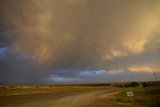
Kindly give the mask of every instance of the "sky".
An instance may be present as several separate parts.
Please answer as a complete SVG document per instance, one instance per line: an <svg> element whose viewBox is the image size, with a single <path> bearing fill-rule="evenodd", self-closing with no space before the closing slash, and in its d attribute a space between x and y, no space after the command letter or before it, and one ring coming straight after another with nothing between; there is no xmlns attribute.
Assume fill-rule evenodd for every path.
<svg viewBox="0 0 160 107"><path fill-rule="evenodd" d="M155 79L153 73L159 74L160 70L160 0L0 0L0 85L26 85L39 84L84 83L109 82L140 81L154 81Z"/></svg>

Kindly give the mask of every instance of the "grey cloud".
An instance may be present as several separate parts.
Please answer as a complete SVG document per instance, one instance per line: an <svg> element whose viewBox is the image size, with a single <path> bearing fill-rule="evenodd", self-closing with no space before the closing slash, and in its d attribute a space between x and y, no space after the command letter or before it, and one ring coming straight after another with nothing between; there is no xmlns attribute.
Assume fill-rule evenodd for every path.
<svg viewBox="0 0 160 107"><path fill-rule="evenodd" d="M157 0L152 1L148 0L137 0L133 1L123 0L114 1L110 0L76 0L78 1L70 0L19 0L12 1L8 0L1 0L0 3L0 47L5 47L10 50L7 53L6 58L0 61L0 77L1 77L0 81L3 81L8 78L13 79L29 81L30 84L33 81L40 82L47 78L53 74L63 75L65 74L68 78L77 76L81 71L90 70L92 71L104 69L108 71L112 69L122 69L127 70L127 67L138 64L142 65L146 65L146 59L149 65L158 66L159 62L159 51L160 53L158 29L160 20L159 6L160 2Z"/></svg>

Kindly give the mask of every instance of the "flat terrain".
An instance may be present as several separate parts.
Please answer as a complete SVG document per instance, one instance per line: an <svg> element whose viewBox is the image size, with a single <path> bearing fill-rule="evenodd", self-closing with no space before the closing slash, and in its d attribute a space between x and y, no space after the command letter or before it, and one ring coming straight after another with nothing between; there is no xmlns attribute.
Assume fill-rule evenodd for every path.
<svg viewBox="0 0 160 107"><path fill-rule="evenodd" d="M140 107L142 106L136 105L124 104L118 103L109 99L108 98L109 95L115 92L119 91L119 89L115 88L101 88L97 89L85 90L73 91L55 92L46 93L32 94L19 95L1 96L0 99L0 107Z"/></svg>

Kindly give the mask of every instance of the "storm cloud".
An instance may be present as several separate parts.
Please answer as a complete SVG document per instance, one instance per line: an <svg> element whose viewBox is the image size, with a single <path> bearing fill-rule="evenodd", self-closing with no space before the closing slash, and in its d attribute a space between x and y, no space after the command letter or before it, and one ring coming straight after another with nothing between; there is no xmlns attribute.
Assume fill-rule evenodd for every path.
<svg viewBox="0 0 160 107"><path fill-rule="evenodd" d="M23 83L40 83L46 82L50 77L54 82L56 78L61 81L71 81L75 79L75 81L85 78L84 80L89 81L96 81L95 76L90 80L87 79L93 75L84 76L86 71L92 72L90 74L96 75L95 71L105 71L106 74L112 73L118 73L119 71L132 72L160 72L160 62L160 0L153 0L155 1L147 0L97 0L13 0L0 0L0 83L2 84L21 81ZM114 78L109 81L114 81ZM106 76L108 79L110 76ZM97 76L102 76L98 74Z"/></svg>

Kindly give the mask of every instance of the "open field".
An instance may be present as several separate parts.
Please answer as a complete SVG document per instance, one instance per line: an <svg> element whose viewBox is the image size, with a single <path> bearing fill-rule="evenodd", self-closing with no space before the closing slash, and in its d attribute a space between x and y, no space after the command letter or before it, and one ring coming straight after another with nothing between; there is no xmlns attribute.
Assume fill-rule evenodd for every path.
<svg viewBox="0 0 160 107"><path fill-rule="evenodd" d="M157 106L159 103L160 99L160 89L156 82L123 82L119 83L106 83L88 84L84 84L62 85L47 85L25 86L1 86L0 89L0 106L5 107L33 107L37 106L42 107L95 107L141 107L145 106L154 107L159 107ZM135 94L134 98L128 98L126 94L127 91L131 91Z"/></svg>
<svg viewBox="0 0 160 107"><path fill-rule="evenodd" d="M143 82L141 85L137 86L138 83L134 83L134 85L132 87L127 84L125 84L124 86L119 86L124 88L121 89L123 90L122 91L114 95L114 99L119 102L126 103L139 104L150 107L159 107L160 105L160 86L158 82ZM128 97L127 95L127 91L133 92L134 94L134 96L132 97ZM124 87L125 86L126 86L127 87Z"/></svg>
<svg viewBox="0 0 160 107"><path fill-rule="evenodd" d="M108 94L110 93L119 91L119 88L113 87L106 87L104 88L100 87L96 89L82 90L77 91L77 90L57 92L44 93L34 94L13 95L7 96L1 96L0 99L0 107L141 107L143 106L137 105L128 105L120 104L114 101L108 99Z"/></svg>
<svg viewBox="0 0 160 107"><path fill-rule="evenodd" d="M35 94L44 93L55 92L59 92L72 91L76 91L91 90L95 90L101 88L106 88L104 87L93 87L87 86L83 87L79 86L55 86L49 87L51 86L45 86L41 87L41 86L37 88L38 87L25 87L27 86L20 88L17 87L15 88L1 89L0 94L0 96L4 96L15 95L30 94Z"/></svg>
<svg viewBox="0 0 160 107"><path fill-rule="evenodd" d="M117 82L115 83L101 83L85 84L72 84L68 85L64 84L60 85L40 85L24 86L0 86L0 96L13 95L30 94L37 94L41 93L56 92L71 91L78 90L76 91L82 90L97 89L101 88L105 88L109 86L122 88L131 87L144 86L142 87L154 86L158 84L155 82Z"/></svg>
<svg viewBox="0 0 160 107"><path fill-rule="evenodd" d="M152 87L145 87L147 88L139 87L135 87L122 89L124 90L120 92L119 93L114 95L114 99L117 101L125 103L140 104L151 107L159 107L160 105L160 88L159 86L156 86ZM132 97L128 97L126 93L128 91L130 91L134 93L134 96Z"/></svg>
<svg viewBox="0 0 160 107"><path fill-rule="evenodd" d="M0 86L0 96L14 95L29 94L37 94L42 93L57 92L72 91L90 90L94 90L108 87L111 84L105 83L102 83L98 84L83 84L79 85L81 84L64 85L41 85L25 86Z"/></svg>

